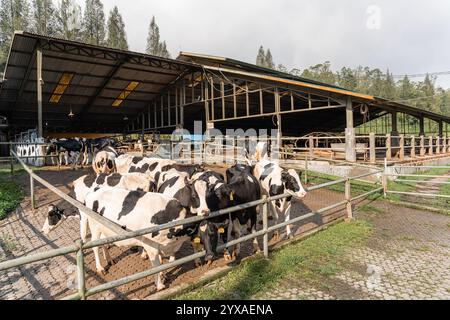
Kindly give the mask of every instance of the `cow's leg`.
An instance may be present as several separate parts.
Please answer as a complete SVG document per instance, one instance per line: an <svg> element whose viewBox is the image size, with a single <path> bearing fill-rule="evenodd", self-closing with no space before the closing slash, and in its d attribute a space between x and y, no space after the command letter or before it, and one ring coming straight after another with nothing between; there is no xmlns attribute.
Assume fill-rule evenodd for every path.
<svg viewBox="0 0 450 320"><path fill-rule="evenodd" d="M290 220L291 203L290 200L287 204L286 208L284 208L285 216L284 222L285 220L285 222ZM288 238L292 238L291 230L290 225L287 225L286 228L286 237Z"/></svg>
<svg viewBox="0 0 450 320"><path fill-rule="evenodd" d="M228 222L227 235L225 240L224 238L224 242L226 243L231 240L231 238L233 230L232 220L230 218ZM229 248L227 246L224 250L224 258L227 262L228 261L232 260L232 258L229 252Z"/></svg>
<svg viewBox="0 0 450 320"><path fill-rule="evenodd" d="M142 252L140 257L142 257L140 258L144 260L148 259L148 256L146 250L144 249Z"/></svg>
<svg viewBox="0 0 450 320"><path fill-rule="evenodd" d="M66 151L64 152L65 164L67 167L69 164L69 153L70 152Z"/></svg>
<svg viewBox="0 0 450 320"><path fill-rule="evenodd" d="M110 254L107 246L105 245L106 246L102 246L102 248L105 260L107 261L107 265L110 266L116 264L116 261L113 259L112 258Z"/></svg>
<svg viewBox="0 0 450 320"><path fill-rule="evenodd" d="M86 216L80 214L80 236L83 242L86 242L87 238L87 234L88 220Z"/></svg>
<svg viewBox="0 0 450 320"><path fill-rule="evenodd" d="M145 249L152 264L152 267L157 267L162 264L161 263L160 259L161 259L159 251L152 248L148 246L145 246ZM165 288L165 286L162 279L162 272L160 272L155 275L155 283L157 291L159 291Z"/></svg>
<svg viewBox="0 0 450 320"><path fill-rule="evenodd" d="M278 212L278 208L274 201L272 201L269 206L270 210L273 214L275 223L276 225L278 222L278 216L279 218ZM279 231L278 229L274 231L273 239L275 240L279 240L280 236Z"/></svg>
<svg viewBox="0 0 450 320"><path fill-rule="evenodd" d="M99 247L97 246L92 248L94 249L93 250L95 259L96 269L97 273L101 275L105 275L106 273L105 269L102 266L100 260L99 251ZM93 229L91 226L91 234L92 232L91 239L93 241L99 239L101 235L101 233L98 227L96 226L95 225Z"/></svg>
<svg viewBox="0 0 450 320"><path fill-rule="evenodd" d="M241 225L238 219L234 219L232 223L233 232L234 234L234 238L237 239L241 237ZM232 252L232 257L235 258L239 255L240 251L240 243L239 243L235 245Z"/></svg>
<svg viewBox="0 0 450 320"><path fill-rule="evenodd" d="M191 243L193 250L194 254L199 252L200 251L201 251L201 249L199 250L197 249L198 247L192 240ZM200 258L196 258L194 261L196 267L200 267L201 265L201 260Z"/></svg>
<svg viewBox="0 0 450 320"><path fill-rule="evenodd" d="M251 216L250 223L250 230L253 235L256 231L256 227L257 213L255 212L256 213L249 215ZM261 252L258 242L257 238L256 236L253 240L253 252Z"/></svg>

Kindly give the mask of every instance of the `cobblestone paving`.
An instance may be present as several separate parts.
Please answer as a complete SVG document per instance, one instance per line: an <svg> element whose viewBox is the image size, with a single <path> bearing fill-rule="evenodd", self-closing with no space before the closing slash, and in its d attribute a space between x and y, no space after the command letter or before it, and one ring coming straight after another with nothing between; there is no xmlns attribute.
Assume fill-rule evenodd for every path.
<svg viewBox="0 0 450 320"><path fill-rule="evenodd" d="M356 218L365 219L372 222L374 229L374 233L365 245L351 250L344 259L348 262L349 268L334 276L325 283L306 286L299 275L296 281L282 282L275 290L257 296L264 299L439 299L450 299L450 217L422 211L408 209L381 202L371 204L382 210L384 213L358 213Z"/></svg>

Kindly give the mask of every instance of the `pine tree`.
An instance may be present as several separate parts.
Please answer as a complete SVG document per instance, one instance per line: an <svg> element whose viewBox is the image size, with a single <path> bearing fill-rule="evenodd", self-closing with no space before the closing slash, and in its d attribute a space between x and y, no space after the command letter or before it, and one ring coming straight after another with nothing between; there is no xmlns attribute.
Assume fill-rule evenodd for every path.
<svg viewBox="0 0 450 320"><path fill-rule="evenodd" d="M118 10L116 5L110 12L107 24L107 29L108 33L107 44L109 47L116 48L124 50L128 50L128 45L126 37L125 26L121 15Z"/></svg>
<svg viewBox="0 0 450 320"><path fill-rule="evenodd" d="M27 0L1 0L0 13L0 70L3 72L8 55L14 31L19 30L26 31L29 29L30 13L30 9Z"/></svg>
<svg viewBox="0 0 450 320"><path fill-rule="evenodd" d="M158 25L156 23L155 16L152 16L152 18L150 24L148 33L147 42L146 53L149 54L157 56L165 57L166 58L170 58L170 54L167 49L166 41L162 42L160 40L160 34Z"/></svg>
<svg viewBox="0 0 450 320"><path fill-rule="evenodd" d="M339 71L337 75L338 81L338 85L349 90L355 90L357 86L357 79L355 75L355 74L351 68L343 67L340 72Z"/></svg>
<svg viewBox="0 0 450 320"><path fill-rule="evenodd" d="M53 4L52 0L32 0L32 31L38 34L44 35L53 36L57 35L58 29L58 20L56 17L56 10Z"/></svg>
<svg viewBox="0 0 450 320"><path fill-rule="evenodd" d="M81 7L73 0L62 0L58 8L58 12L57 17L59 21L60 30L59 35L63 39L79 41L82 37L81 30L82 32L82 24Z"/></svg>
<svg viewBox="0 0 450 320"><path fill-rule="evenodd" d="M273 58L270 49L267 49L267 51L265 55L265 67L272 69L275 69L275 63L273 62Z"/></svg>
<svg viewBox="0 0 450 320"><path fill-rule="evenodd" d="M258 51L258 53L256 59L256 65L259 66L264 67L266 65L265 58L265 52L263 46L261 45Z"/></svg>
<svg viewBox="0 0 450 320"><path fill-rule="evenodd" d="M104 45L105 41L105 18L104 14L103 5L100 0L86 0L86 3L83 24L83 41L90 44L100 45Z"/></svg>

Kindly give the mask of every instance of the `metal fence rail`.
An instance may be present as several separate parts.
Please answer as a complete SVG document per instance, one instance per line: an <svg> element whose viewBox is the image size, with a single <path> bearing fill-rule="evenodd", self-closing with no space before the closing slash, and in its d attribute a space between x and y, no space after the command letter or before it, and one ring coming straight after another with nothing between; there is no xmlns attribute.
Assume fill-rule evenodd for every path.
<svg viewBox="0 0 450 320"><path fill-rule="evenodd" d="M307 191L311 191L329 187L341 183L345 183L345 200L341 201L320 209L275 225L268 227L268 204L272 201L293 196L289 193L271 197L264 197L259 200L213 212L207 217L198 216L189 218L135 231L123 230L120 226L96 213L38 176L12 151L11 155L15 157L30 176L31 194L31 199L34 199L34 180L40 183L63 199L81 210L91 218L113 231L117 235L84 243L78 239L74 245L68 246L10 260L0 263L0 271L67 254L76 253L78 288L77 293L68 296L63 299L85 299L90 296L140 279L183 264L205 256L205 251L198 252L193 254L159 266L149 268L148 270L105 283L92 288L85 288L85 280L84 251L91 248L113 243L128 239L135 238L144 243L153 246L159 245L144 235L186 224L198 222L251 207L262 205L263 229L231 241L218 247L219 250L259 237L263 235L263 251L265 258L269 256L268 243L268 233L294 223L299 222L325 212L342 206L346 206L346 216L349 220L353 217L352 202L383 190L383 188L378 188L352 198L351 193L351 181L378 173L371 172L310 187Z"/></svg>

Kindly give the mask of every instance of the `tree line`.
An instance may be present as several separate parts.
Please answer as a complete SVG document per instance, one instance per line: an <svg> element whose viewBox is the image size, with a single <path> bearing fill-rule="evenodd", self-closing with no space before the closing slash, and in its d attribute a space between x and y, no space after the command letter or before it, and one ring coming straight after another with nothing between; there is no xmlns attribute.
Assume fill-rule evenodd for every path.
<svg viewBox="0 0 450 320"><path fill-rule="evenodd" d="M420 81L412 81L407 75L396 81L393 75L388 69L384 72L377 68L372 68L360 66L355 68L343 67L337 71L333 71L329 61L311 66L303 70L296 68L289 70L282 64L275 65L270 49L264 50L263 46L260 46L256 59L256 64L260 66L273 69L293 75L334 85L350 90L392 100L425 110L445 115L450 116L450 89L444 89L436 85L436 77L431 75L427 75Z"/></svg>
<svg viewBox="0 0 450 320"><path fill-rule="evenodd" d="M0 15L0 73L4 69L13 35L15 30L27 31L43 35L110 47L125 50L129 49L125 27L125 23L116 5L111 9L106 20L102 0L85 0L85 8L83 13L76 0L59 0L55 6L53 0L1 0ZM161 40L158 26L153 15L150 22L147 40L146 53L164 57L170 57L166 42Z"/></svg>

